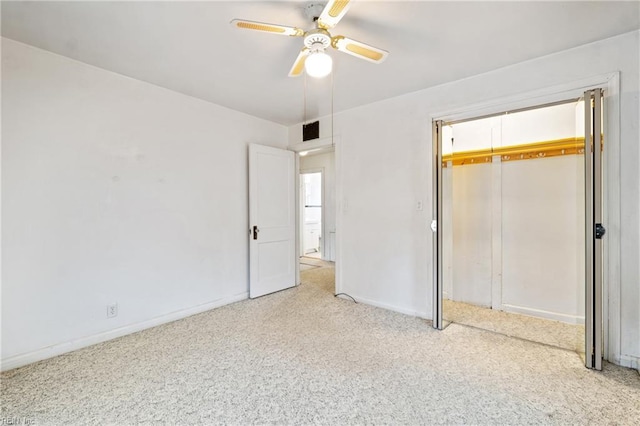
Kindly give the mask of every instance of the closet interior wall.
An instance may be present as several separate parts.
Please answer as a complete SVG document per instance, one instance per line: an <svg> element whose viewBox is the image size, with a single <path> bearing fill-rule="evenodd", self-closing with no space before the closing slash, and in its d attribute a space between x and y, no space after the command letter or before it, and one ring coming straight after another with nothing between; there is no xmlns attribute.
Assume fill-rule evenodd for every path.
<svg viewBox="0 0 640 426"><path fill-rule="evenodd" d="M575 324L584 323L584 163L580 149L562 148L570 146L577 147L585 137L582 101L548 107L450 125L443 128L443 295L446 299ZM542 147L539 152L530 148L523 154L501 154L530 143ZM559 147L555 151L550 146Z"/></svg>

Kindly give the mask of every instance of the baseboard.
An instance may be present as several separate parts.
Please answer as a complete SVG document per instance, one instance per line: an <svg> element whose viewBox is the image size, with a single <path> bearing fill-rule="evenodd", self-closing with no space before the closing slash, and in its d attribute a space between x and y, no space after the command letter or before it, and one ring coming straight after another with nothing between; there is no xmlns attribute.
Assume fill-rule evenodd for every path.
<svg viewBox="0 0 640 426"><path fill-rule="evenodd" d="M500 308L504 311L509 312L521 314L529 316L548 319L571 324L584 324L584 317L581 317L570 315L552 312L524 307L506 304L502 304Z"/></svg>
<svg viewBox="0 0 640 426"><path fill-rule="evenodd" d="M624 367L635 369L640 373L640 357L638 357L630 355L621 355L617 361L616 363L614 359L614 363Z"/></svg>
<svg viewBox="0 0 640 426"><path fill-rule="evenodd" d="M248 292L224 298L182 310L177 311L144 321L67 342L56 344L30 352L2 359L0 363L0 371L6 371L83 348L130 334L181 319L213 309L236 302L248 299Z"/></svg>
<svg viewBox="0 0 640 426"><path fill-rule="evenodd" d="M361 297L351 294L355 299L359 303L361 303L392 311L404 314L421 318L428 319L426 311L418 311L405 308L389 304L384 303L369 299ZM349 298L345 300L350 300Z"/></svg>

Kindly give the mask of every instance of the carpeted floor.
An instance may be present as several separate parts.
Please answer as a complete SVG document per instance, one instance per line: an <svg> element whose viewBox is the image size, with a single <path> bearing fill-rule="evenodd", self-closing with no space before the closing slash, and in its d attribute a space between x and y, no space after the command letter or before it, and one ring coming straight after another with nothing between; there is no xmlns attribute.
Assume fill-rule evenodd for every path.
<svg viewBox="0 0 640 426"><path fill-rule="evenodd" d="M299 261L300 263L300 272L315 268L324 267L334 267L334 262L325 261L321 259L313 257L306 256L302 256Z"/></svg>
<svg viewBox="0 0 640 426"><path fill-rule="evenodd" d="M509 336L541 343L577 352L584 353L585 347L584 337L585 333L584 325L575 325L539 318L485 308L470 304L444 299L443 304L443 319L447 321L496 332Z"/></svg>
<svg viewBox="0 0 640 426"><path fill-rule="evenodd" d="M636 371L606 364L603 373L586 370L578 354L456 324L442 331L432 330L428 321L333 297L332 268L323 267L303 271L301 286L254 300L248 300L1 374L2 407L1 419L28 419L39 425L86 424L289 424L293 425L324 424L636 424L640 418L640 377Z"/></svg>

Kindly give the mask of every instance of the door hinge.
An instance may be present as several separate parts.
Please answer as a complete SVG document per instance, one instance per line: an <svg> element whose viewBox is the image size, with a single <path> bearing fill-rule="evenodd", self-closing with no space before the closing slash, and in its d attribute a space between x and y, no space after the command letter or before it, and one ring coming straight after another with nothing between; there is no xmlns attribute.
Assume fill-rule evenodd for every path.
<svg viewBox="0 0 640 426"><path fill-rule="evenodd" d="M596 239L602 239L606 232L606 230L602 224L598 223L596 223L595 226L595 230L594 234Z"/></svg>

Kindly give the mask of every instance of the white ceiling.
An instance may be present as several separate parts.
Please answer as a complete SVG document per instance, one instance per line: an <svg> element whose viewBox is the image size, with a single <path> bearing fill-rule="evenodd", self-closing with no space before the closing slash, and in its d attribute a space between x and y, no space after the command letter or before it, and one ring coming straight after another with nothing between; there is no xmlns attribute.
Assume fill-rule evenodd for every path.
<svg viewBox="0 0 640 426"><path fill-rule="evenodd" d="M301 122L305 115L305 77L289 78L287 74L302 45L302 39L236 29L229 25L230 19L239 18L310 28L302 10L309 1L268 2L264 1L202 2L10 2L2 1L2 36L35 46L103 68L286 125ZM484 72L640 28L640 2L438 2L354 1L346 16L332 32L372 44L391 52L385 63L374 64L334 51L334 111L339 111ZM309 118L329 113L331 102L331 78L319 81L306 78L306 114Z"/></svg>

